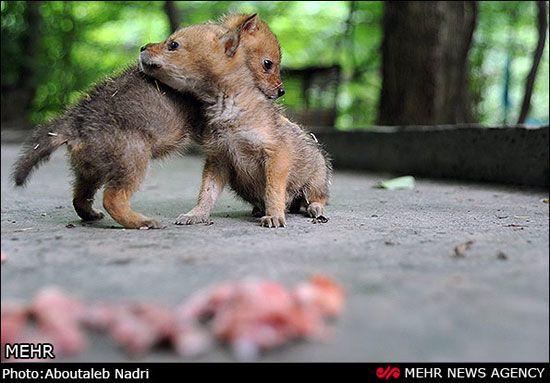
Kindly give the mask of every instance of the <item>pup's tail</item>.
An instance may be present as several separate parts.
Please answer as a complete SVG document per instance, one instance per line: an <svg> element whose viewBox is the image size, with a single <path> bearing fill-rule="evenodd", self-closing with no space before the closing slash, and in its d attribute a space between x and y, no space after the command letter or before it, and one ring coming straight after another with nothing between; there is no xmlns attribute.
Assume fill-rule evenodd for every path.
<svg viewBox="0 0 550 383"><path fill-rule="evenodd" d="M67 122L60 120L56 120L43 126L38 126L34 131L32 135L25 143L18 158L13 166L12 178L16 186L24 186L31 172L42 163L48 160L51 154L60 146L67 142L69 138Z"/></svg>

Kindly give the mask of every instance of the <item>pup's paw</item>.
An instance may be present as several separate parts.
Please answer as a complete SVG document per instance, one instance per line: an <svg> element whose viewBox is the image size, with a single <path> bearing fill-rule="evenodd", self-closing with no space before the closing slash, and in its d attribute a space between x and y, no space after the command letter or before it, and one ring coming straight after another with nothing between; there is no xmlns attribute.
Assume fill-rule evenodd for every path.
<svg viewBox="0 0 550 383"><path fill-rule="evenodd" d="M161 223L158 221L154 219L147 219L142 221L138 224L138 228L141 230L155 229L159 229L163 227Z"/></svg>
<svg viewBox="0 0 550 383"><path fill-rule="evenodd" d="M324 213L324 208L320 203L314 202L308 206L307 211L308 216L312 218L317 218L323 215Z"/></svg>
<svg viewBox="0 0 550 383"><path fill-rule="evenodd" d="M86 214L81 215L82 220L85 221L92 221L99 220L104 218L104 213L101 211L93 209L91 209L91 211L86 212Z"/></svg>
<svg viewBox="0 0 550 383"><path fill-rule="evenodd" d="M101 211L92 208L90 203L84 203L78 200L73 200L73 205L76 212L83 221L93 221L98 220L104 218L104 213Z"/></svg>
<svg viewBox="0 0 550 383"><path fill-rule="evenodd" d="M174 223L177 225L189 225L206 222L208 221L208 215L195 214L191 214L187 213L188 214L182 214L178 216Z"/></svg>
<svg viewBox="0 0 550 383"><path fill-rule="evenodd" d="M281 227L285 227L286 223L284 214L280 213L270 216L263 216L261 219L261 226L266 227L272 228Z"/></svg>

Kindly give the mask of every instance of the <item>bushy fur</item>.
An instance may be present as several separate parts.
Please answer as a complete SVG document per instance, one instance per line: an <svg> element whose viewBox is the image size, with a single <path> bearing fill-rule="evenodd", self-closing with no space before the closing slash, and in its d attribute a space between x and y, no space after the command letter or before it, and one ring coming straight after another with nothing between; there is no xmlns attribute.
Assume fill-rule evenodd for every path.
<svg viewBox="0 0 550 383"><path fill-rule="evenodd" d="M227 182L238 195L266 213L261 221L262 225L272 227L285 226L285 211L305 203L309 215L316 218L324 214L324 205L327 198L330 175L330 164L317 142L301 128L287 120L273 103L264 97L255 84L255 77L246 63L246 49L240 49L240 35L257 19L253 16L234 29L228 29L218 25L208 24L191 26L178 31L163 43L149 44L146 51L142 52L140 59L146 73L182 92L191 92L205 104L206 127L198 139L207 155L198 205L190 212L179 217L177 222L184 224L201 222L207 219L221 190ZM166 46L178 42L178 49L168 50Z"/></svg>
<svg viewBox="0 0 550 383"><path fill-rule="evenodd" d="M69 108L59 117L36 129L24 146L18 160L14 163L13 179L16 185L23 186L30 174L41 162L46 161L54 150L66 143L74 176L73 206L80 217L85 220L101 219L104 214L91 208L96 190L105 185L103 205L110 215L119 223L128 228L157 228L161 226L159 222L130 210L129 200L144 178L150 159L163 157L174 152L176 148L185 148L194 136L200 135L204 128L203 104L190 94L177 92L141 71L138 66L133 66L97 85L75 105ZM259 56L269 55L277 65L281 55L270 56L279 50L278 44L270 39L272 45L266 44L264 50L259 50ZM270 83L265 84L265 89L271 89L271 82L280 82L278 70L269 74ZM243 16L237 15L224 20L231 26L239 23ZM250 56L250 60L260 60L262 57ZM268 29L259 32L273 35Z"/></svg>

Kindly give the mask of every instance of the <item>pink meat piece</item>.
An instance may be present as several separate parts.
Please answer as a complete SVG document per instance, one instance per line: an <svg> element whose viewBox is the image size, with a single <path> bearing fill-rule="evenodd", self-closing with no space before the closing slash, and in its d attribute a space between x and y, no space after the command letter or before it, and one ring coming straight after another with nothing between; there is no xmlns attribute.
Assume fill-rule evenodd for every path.
<svg viewBox="0 0 550 383"><path fill-rule="evenodd" d="M79 321L85 313L85 304L69 297L59 290L55 288L45 288L36 297L34 301L31 305L31 310L35 317L39 327L42 332L52 339L56 353L60 355L68 355L80 352L84 349L86 342L85 335L79 323Z"/></svg>
<svg viewBox="0 0 550 383"><path fill-rule="evenodd" d="M175 310L160 305L148 303L134 304L90 304L71 298L56 288L45 288L37 296L28 310L23 305L11 303L2 305L2 349L5 343L17 341L54 343L55 355L66 355L81 351L85 345L84 327L109 332L112 338L132 354L143 354L162 341L168 341L179 355L186 358L195 357L205 352L213 345L215 337L229 344L239 359L255 359L262 350L280 346L296 338L324 337L327 333L323 317L338 315L342 311L344 303L344 290L335 282L326 276L316 275L308 282L299 285L291 291L280 284L267 280L249 280L223 283L195 294ZM36 329L25 326L28 313L34 314L38 325Z"/></svg>
<svg viewBox="0 0 550 383"><path fill-rule="evenodd" d="M1 263L4 263L7 259L7 257L5 253L3 252L1 252L0 255L1 259Z"/></svg>
<svg viewBox="0 0 550 383"><path fill-rule="evenodd" d="M256 357L260 350L277 347L297 337L304 337L321 336L324 332L324 325L321 317L318 312L305 310L288 290L281 285L271 281L251 281L237 284L237 291L232 300L221 306L213 319L212 330L215 335L231 345L238 357L249 359Z"/></svg>
<svg viewBox="0 0 550 383"><path fill-rule="evenodd" d="M219 309L223 305L224 305L233 298L236 293L239 285L235 283L223 283L223 284L198 292L189 298L186 302L182 303L177 311L178 320L186 322L200 321L213 316Z"/></svg>
<svg viewBox="0 0 550 383"><path fill-rule="evenodd" d="M172 329L175 324L175 315L173 311L164 306L148 303L150 304L140 304L135 307L134 311L151 329L157 333L159 340L166 339L170 336Z"/></svg>
<svg viewBox="0 0 550 383"><path fill-rule="evenodd" d="M317 275L310 282L299 285L293 292L276 282L251 280L238 282L229 282L197 293L178 309L178 319L192 327L193 323L210 318L211 322L210 328L214 336L229 343L238 357L249 359L256 357L261 350L280 346L295 338L302 337L324 337L327 333L323 320L323 316L334 316L341 312L343 306L344 294L342 289L328 277Z"/></svg>
<svg viewBox="0 0 550 383"><path fill-rule="evenodd" d="M194 358L207 352L213 344L213 340L209 332L197 324L194 324L190 322L179 322L171 329L170 338L172 346L177 353L179 355L184 358Z"/></svg>
<svg viewBox="0 0 550 383"><path fill-rule="evenodd" d="M4 360L5 343L13 343L20 342L22 339L23 332L27 319L27 315L28 313L25 307L19 303L11 301L2 302L1 307L1 318L0 322L1 328L1 346L2 360Z"/></svg>
<svg viewBox="0 0 550 383"><path fill-rule="evenodd" d="M319 275L315 275L310 282L300 284L295 288L294 293L300 303L313 309L319 310L321 315L330 317L337 316L343 310L345 295L343 289L334 281L327 276Z"/></svg>
<svg viewBox="0 0 550 383"><path fill-rule="evenodd" d="M115 321L118 315L121 315L126 308L121 305L108 305L92 304L88 304L85 308L85 312L80 321L81 324L86 327L95 330L105 330L111 326Z"/></svg>
<svg viewBox="0 0 550 383"><path fill-rule="evenodd" d="M54 346L53 354L57 357L61 355L56 348L56 339L52 337L50 333L46 333L42 331L38 328L34 326L30 326L27 320L27 325L23 328L21 336L17 342L23 343L40 344L50 344ZM34 358L24 359L14 359L11 361L20 362L26 362L35 361L39 362L52 361L56 361L51 359L44 359L38 358L38 354Z"/></svg>
<svg viewBox="0 0 550 383"><path fill-rule="evenodd" d="M148 303L150 304L140 304L133 306L129 306L117 313L114 319L109 326L109 330L113 338L130 353L135 354L143 354L162 341L170 338L174 327L175 315L172 311L162 306Z"/></svg>
<svg viewBox="0 0 550 383"><path fill-rule="evenodd" d="M128 309L118 313L118 314L110 325L109 330L111 337L127 351L133 354L142 354L149 350L157 341L158 335L156 331L152 328L141 318L131 310Z"/></svg>

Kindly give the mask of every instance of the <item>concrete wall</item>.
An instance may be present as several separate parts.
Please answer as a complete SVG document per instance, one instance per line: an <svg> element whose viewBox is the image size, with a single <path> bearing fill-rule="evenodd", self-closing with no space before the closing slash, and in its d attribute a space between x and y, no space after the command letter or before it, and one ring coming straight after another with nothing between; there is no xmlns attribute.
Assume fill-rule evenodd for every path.
<svg viewBox="0 0 550 383"><path fill-rule="evenodd" d="M336 168L342 168L386 172L402 175L449 178L544 187L549 186L549 126L531 126L491 127L474 125L456 126L442 126L374 127L366 131L314 131L316 136L333 158L333 163ZM2 129L2 142L21 142L29 135L29 131ZM187 151L196 154L200 153L199 147L192 147Z"/></svg>
<svg viewBox="0 0 550 383"><path fill-rule="evenodd" d="M549 126L530 126L492 127L471 125L463 126L453 126L438 126L376 127L367 131L341 131L315 132L317 137L331 155L336 168L345 168L389 172L399 175L411 175L450 178L549 187Z"/></svg>

